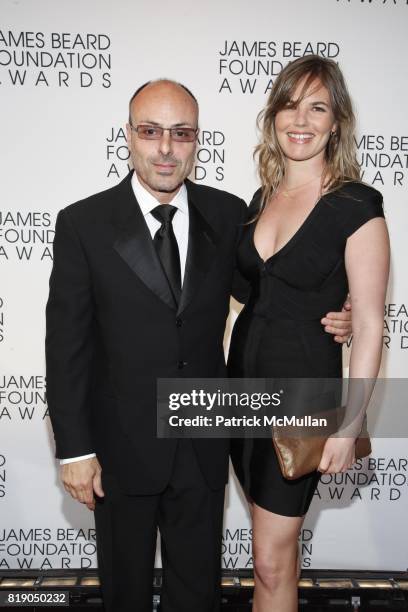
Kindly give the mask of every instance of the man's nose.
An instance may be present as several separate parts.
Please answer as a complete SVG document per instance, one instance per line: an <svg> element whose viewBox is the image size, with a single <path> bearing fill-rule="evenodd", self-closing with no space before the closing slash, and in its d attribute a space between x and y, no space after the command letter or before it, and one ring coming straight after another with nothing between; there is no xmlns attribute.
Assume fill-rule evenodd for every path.
<svg viewBox="0 0 408 612"><path fill-rule="evenodd" d="M162 155L167 155L172 152L172 147L173 145L171 135L169 130L164 130L159 142L159 149Z"/></svg>

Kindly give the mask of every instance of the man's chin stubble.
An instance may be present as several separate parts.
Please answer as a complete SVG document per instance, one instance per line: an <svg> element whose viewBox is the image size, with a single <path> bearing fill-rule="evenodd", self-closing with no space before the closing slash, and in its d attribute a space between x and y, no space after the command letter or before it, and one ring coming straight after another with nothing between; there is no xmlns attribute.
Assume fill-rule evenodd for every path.
<svg viewBox="0 0 408 612"><path fill-rule="evenodd" d="M154 190L161 193L172 193L175 191L182 185L183 181L180 182L173 186L164 186L160 185L156 186L153 187Z"/></svg>

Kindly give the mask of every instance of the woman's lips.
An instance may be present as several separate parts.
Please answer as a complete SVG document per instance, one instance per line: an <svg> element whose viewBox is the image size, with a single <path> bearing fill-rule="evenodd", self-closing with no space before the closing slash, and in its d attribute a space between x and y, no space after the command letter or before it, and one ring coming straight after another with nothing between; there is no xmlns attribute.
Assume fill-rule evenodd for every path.
<svg viewBox="0 0 408 612"><path fill-rule="evenodd" d="M308 143L313 139L314 135L310 133L304 133L288 132L287 135L290 141L297 144L304 144Z"/></svg>

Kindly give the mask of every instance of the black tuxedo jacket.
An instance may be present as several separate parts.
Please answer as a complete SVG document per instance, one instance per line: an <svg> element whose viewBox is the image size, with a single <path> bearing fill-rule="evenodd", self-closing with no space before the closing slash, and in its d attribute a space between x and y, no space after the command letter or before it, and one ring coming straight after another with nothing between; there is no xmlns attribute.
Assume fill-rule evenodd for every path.
<svg viewBox="0 0 408 612"><path fill-rule="evenodd" d="M130 173L119 185L69 206L60 212L57 219L54 246L54 259L47 310L46 356L48 405L56 442L56 457L65 458L96 452L104 471L115 476L125 492L139 494L154 494L163 490L169 479L177 441L156 438L156 378L225 376L223 338L226 319L228 314L236 247L246 210L244 202L231 194L186 181L189 205L189 242L183 288L179 307L175 305L146 224L133 192ZM226 440L197 440L193 442L201 469L210 487L215 489L223 486L227 479L229 446Z"/></svg>

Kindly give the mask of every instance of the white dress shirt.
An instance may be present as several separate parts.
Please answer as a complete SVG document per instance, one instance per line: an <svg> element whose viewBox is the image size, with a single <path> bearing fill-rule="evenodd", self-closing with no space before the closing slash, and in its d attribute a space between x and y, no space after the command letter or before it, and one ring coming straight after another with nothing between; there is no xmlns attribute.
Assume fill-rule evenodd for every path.
<svg viewBox="0 0 408 612"><path fill-rule="evenodd" d="M184 182L170 203L178 209L173 218L172 223L179 250L181 274L181 281L183 284L188 247L189 217L187 189ZM150 212L161 203L149 192L145 188L140 182L135 171L134 171L131 181L132 188L150 233L153 238L161 224ZM91 453L86 455L59 460L61 465L90 458L95 457L96 453Z"/></svg>

